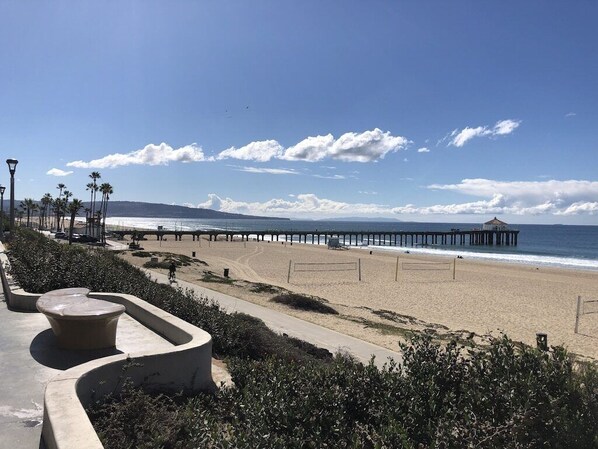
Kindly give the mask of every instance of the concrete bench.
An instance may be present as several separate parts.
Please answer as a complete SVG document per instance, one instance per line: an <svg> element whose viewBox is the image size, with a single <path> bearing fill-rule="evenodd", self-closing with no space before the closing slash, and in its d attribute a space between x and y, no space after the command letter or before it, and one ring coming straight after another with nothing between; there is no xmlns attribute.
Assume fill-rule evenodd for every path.
<svg viewBox="0 0 598 449"><path fill-rule="evenodd" d="M116 333L119 316L127 310L123 305L87 297L90 291L84 288L68 288L49 292L41 296L38 300L36 306L39 312L43 313L47 318L57 339L59 347L65 349L101 349L115 347Z"/></svg>

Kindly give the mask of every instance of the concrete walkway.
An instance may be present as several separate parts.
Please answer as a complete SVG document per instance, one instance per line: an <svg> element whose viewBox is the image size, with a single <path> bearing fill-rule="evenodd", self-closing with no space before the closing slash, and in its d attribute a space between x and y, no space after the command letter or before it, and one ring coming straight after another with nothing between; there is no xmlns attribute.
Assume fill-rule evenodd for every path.
<svg viewBox="0 0 598 449"><path fill-rule="evenodd" d="M191 289L197 294L215 300L225 310L229 312L241 312L261 319L273 331L301 339L332 352L343 351L349 353L364 363L368 363L374 354L377 367L381 366L391 358L398 362L402 360L401 354L376 345L335 331L271 309L184 281L178 280L175 284L184 289ZM159 282L169 283L166 275L150 270L145 270L151 277Z"/></svg>
<svg viewBox="0 0 598 449"><path fill-rule="evenodd" d="M68 351L57 348L56 341L46 317L39 313L16 312L8 310L4 295L0 295L0 377L2 381L0 391L0 449L33 449L42 447L40 442L42 426L44 395L46 385L51 378L69 368L94 359L120 353L135 352L163 347L174 346L124 313L119 320L115 349L88 351Z"/></svg>

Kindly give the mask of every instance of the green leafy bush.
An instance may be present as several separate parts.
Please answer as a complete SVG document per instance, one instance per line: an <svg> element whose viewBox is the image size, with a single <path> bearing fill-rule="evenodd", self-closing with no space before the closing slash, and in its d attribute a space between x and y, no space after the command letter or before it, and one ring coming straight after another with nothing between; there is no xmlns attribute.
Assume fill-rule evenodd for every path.
<svg viewBox="0 0 598 449"><path fill-rule="evenodd" d="M152 257L153 254L151 252L143 251L133 251L131 254L131 255L136 257L147 258Z"/></svg>
<svg viewBox="0 0 598 449"><path fill-rule="evenodd" d="M338 314L338 312L332 307L325 304L322 299L309 296L292 293L287 294L282 294L271 298L271 301L278 303L284 304L295 309L326 314Z"/></svg>
<svg viewBox="0 0 598 449"><path fill-rule="evenodd" d="M18 230L11 242L8 255L11 261L11 272L18 284L27 291L35 293L44 293L51 290L70 287L86 287L95 292L117 292L135 295L156 306L209 332L213 339L213 351L217 357L233 356L255 358L274 356L292 360L314 360L315 354L330 360L331 355L315 349L305 351L306 342L301 343L273 332L261 321L241 313L227 314L214 302L204 297L198 297L190 290L175 289L170 286L150 280L144 272L121 259L116 254L102 248L87 248L61 245L29 230Z"/></svg>
<svg viewBox="0 0 598 449"><path fill-rule="evenodd" d="M282 289L279 287L268 284L262 283L249 283L249 290L255 293L267 293L274 294L279 292L284 289Z"/></svg>
<svg viewBox="0 0 598 449"><path fill-rule="evenodd" d="M585 366L574 372L572 363L563 350L556 348L548 354L526 347L519 349L506 337L495 339L488 350L470 352L454 343L444 347L432 343L428 336L414 338L410 345L404 345L403 364L390 363L381 370L372 363L365 366L346 357L337 356L331 364L304 364L270 358L257 361L233 358L229 364L235 386L221 389L214 395L200 395L182 400L156 401L153 396L146 395L147 407L140 391L129 393L95 408L96 425L102 424L105 448L136 447L143 438L156 438L152 424L159 417L172 425L166 435L177 435L176 445L164 446L186 448L206 447L211 448L469 448L564 448L589 449L597 447L598 437L596 433L598 378L595 367ZM112 418L115 409L138 410L138 415L117 420Z"/></svg>
<svg viewBox="0 0 598 449"><path fill-rule="evenodd" d="M201 281L209 283L234 284L234 280L227 277L217 275L214 273L210 271L205 271L201 279Z"/></svg>

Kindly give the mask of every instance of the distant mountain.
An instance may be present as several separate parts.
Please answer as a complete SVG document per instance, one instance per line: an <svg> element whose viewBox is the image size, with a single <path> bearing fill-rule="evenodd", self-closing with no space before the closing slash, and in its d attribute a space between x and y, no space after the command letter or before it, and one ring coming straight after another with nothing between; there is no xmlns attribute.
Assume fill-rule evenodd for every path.
<svg viewBox="0 0 598 449"><path fill-rule="evenodd" d="M221 212L202 208L193 208L182 206L130 201L110 201L108 205L107 217L137 217L195 219L258 219L287 220L287 218L265 217ZM83 207L89 207L89 202L86 202Z"/></svg>

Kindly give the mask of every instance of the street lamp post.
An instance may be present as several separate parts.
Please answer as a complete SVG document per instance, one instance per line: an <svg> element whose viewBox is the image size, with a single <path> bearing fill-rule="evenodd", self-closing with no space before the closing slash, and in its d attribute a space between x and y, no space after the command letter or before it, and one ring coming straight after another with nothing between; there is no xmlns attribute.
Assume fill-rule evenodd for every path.
<svg viewBox="0 0 598 449"><path fill-rule="evenodd" d="M5 186L0 185L0 218L1 222L0 227L0 231L3 232L4 230L4 221L3 202L3 198L6 188Z"/></svg>
<svg viewBox="0 0 598 449"><path fill-rule="evenodd" d="M10 227L11 233L14 229L14 221L15 217L14 202L14 176L18 162L16 159L7 159L6 162L8 166L11 177L10 182Z"/></svg>

